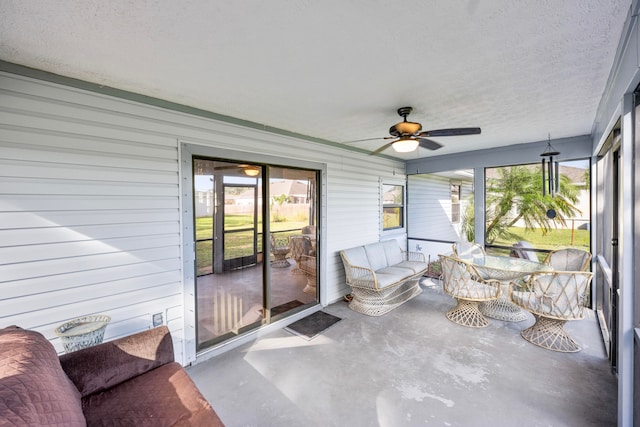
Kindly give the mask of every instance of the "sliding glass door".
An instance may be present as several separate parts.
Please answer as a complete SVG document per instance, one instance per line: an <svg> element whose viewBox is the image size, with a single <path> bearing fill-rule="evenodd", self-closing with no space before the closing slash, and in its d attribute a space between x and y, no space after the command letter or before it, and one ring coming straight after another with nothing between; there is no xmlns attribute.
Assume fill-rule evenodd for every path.
<svg viewBox="0 0 640 427"><path fill-rule="evenodd" d="M317 289L317 240L316 236L317 212L317 171L204 157L194 157L192 167L195 242L197 349L201 350L300 310L318 302Z"/></svg>

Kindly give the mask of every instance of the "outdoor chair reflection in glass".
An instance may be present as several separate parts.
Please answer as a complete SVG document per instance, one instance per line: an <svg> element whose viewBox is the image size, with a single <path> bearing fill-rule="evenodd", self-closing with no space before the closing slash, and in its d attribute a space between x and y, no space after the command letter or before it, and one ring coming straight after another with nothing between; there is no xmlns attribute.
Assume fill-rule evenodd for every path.
<svg viewBox="0 0 640 427"><path fill-rule="evenodd" d="M316 277L317 265L315 256L305 255L301 255L299 262L299 267L301 271L305 274L307 281L306 285L303 290L303 292L314 295L316 294Z"/></svg>
<svg viewBox="0 0 640 427"><path fill-rule="evenodd" d="M275 259L271 262L272 267L283 268L289 267L290 263L286 257L290 250L289 239L285 237L277 238L273 232L270 235L271 254L272 253Z"/></svg>
<svg viewBox="0 0 640 427"><path fill-rule="evenodd" d="M307 225L302 228L301 231L302 234L315 235L316 233L316 226L314 225Z"/></svg>
<svg viewBox="0 0 640 427"><path fill-rule="evenodd" d="M588 288L592 278L592 273L579 271L556 271L552 272L537 272L530 275L524 284L514 282L510 282L510 298L516 304L532 313L535 318L535 324L521 332L522 337L531 343L550 350L562 352L576 352L581 350L580 345L564 330L564 324L569 320L578 320L584 318L584 305Z"/></svg>
<svg viewBox="0 0 640 427"><path fill-rule="evenodd" d="M301 235L292 235L290 238L291 253L292 257L296 263L296 266L292 269L292 273L297 274L301 274L305 272L300 268L301 261L303 256L313 255L313 245L311 240L309 236Z"/></svg>
<svg viewBox="0 0 640 427"><path fill-rule="evenodd" d="M478 302L493 300L500 296L500 281L492 279L483 279L474 266L468 262L457 258L440 255L440 259L442 267L443 291L457 300L457 306L446 313L447 318L453 322L468 327L485 327L489 324L487 320L478 308Z"/></svg>

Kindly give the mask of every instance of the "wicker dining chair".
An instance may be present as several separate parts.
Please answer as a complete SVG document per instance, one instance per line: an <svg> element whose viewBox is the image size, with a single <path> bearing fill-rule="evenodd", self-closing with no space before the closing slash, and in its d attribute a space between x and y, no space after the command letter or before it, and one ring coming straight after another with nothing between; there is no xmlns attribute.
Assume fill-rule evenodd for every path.
<svg viewBox="0 0 640 427"><path fill-rule="evenodd" d="M585 271L588 269L592 256L590 252L574 248L568 248L564 249L556 250L550 252L544 261L544 263L549 265L555 269L553 270L564 271Z"/></svg>
<svg viewBox="0 0 640 427"><path fill-rule="evenodd" d="M450 256L440 255L442 269L443 291L456 299L457 305L446 313L446 317L453 322L468 327L485 327L490 323L478 309L478 302L493 300L500 296L500 281L492 279L484 279L472 264L464 260Z"/></svg>
<svg viewBox="0 0 640 427"><path fill-rule="evenodd" d="M567 332L564 328L564 324L570 320L578 320L583 318L585 301L593 273L581 271L554 271L552 272L537 272L530 275L524 284L517 282L511 282L509 288L510 299L517 305L532 313L535 318L535 324L521 332L522 337L533 344L550 350L562 352L576 352L581 350L580 346Z"/></svg>
<svg viewBox="0 0 640 427"><path fill-rule="evenodd" d="M288 238L278 238L271 232L270 237L271 252L275 259L271 262L272 267L283 268L289 267L291 264L286 258L290 251L290 246Z"/></svg>

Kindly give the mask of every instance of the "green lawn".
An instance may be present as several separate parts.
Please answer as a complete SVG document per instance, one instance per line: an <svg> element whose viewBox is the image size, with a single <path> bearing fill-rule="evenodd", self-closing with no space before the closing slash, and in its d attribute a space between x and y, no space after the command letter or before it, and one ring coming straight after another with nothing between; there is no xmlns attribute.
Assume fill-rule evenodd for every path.
<svg viewBox="0 0 640 427"><path fill-rule="evenodd" d="M499 238L492 244L504 246L510 246L517 241L524 241L528 242L534 247L538 249L543 249L552 250L570 247L573 247L590 251L590 230L554 229L545 234L539 229L528 231L521 227L513 227L508 230L516 236L514 239ZM539 252L538 257L544 260L545 254ZM504 255L508 255L508 251L504 250Z"/></svg>
<svg viewBox="0 0 640 427"><path fill-rule="evenodd" d="M225 254L224 259L231 259L246 255L253 254L253 230L241 231L233 233L227 233L225 237ZM271 224L271 232L278 234L278 237L287 237L294 234L299 234L302 227L308 225L308 221L294 221L286 220L281 222L275 222ZM196 243L196 253L197 267L198 271L205 271L206 268L211 265L212 255L212 242L208 240ZM229 231L245 229L253 227L253 218L248 215L227 215L225 218L225 230ZM213 233L213 219L210 217L201 217L196 219L195 227L197 240L211 239ZM257 253L262 252L261 228L258 228L257 247Z"/></svg>

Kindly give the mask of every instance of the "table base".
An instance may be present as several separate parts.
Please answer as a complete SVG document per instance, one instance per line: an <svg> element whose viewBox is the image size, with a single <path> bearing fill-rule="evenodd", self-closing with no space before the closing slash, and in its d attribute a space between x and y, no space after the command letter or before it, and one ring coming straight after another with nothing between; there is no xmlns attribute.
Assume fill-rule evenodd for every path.
<svg viewBox="0 0 640 427"><path fill-rule="evenodd" d="M499 320L511 322L518 322L526 320L528 317L526 312L511 302L501 297L495 300L483 302L479 304L479 309L481 313L488 317Z"/></svg>

